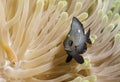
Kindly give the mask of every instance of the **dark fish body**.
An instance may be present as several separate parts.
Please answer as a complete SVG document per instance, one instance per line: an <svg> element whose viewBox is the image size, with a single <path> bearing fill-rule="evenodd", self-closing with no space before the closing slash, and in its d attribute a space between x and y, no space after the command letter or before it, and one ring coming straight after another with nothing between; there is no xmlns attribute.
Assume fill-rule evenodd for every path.
<svg viewBox="0 0 120 82"><path fill-rule="evenodd" d="M66 62L70 62L72 59L73 58L79 63L81 64L84 63L84 59L83 58L80 54L82 54L87 50L87 46L86 43L91 44L91 41L89 37L90 37L90 28L86 34L85 35L84 29L82 24L77 18L73 17L72 21L71 28L66 38L63 43L66 53L67 51L68 56L66 60Z"/></svg>

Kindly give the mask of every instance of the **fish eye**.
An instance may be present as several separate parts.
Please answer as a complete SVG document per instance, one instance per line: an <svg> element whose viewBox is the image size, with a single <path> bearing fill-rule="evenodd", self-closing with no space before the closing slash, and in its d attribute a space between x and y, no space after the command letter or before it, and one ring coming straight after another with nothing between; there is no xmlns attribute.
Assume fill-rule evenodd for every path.
<svg viewBox="0 0 120 82"><path fill-rule="evenodd" d="M73 45L73 41L71 40L70 39L68 43L70 47L71 46Z"/></svg>
<svg viewBox="0 0 120 82"><path fill-rule="evenodd" d="M77 46L75 46L75 49L77 49Z"/></svg>

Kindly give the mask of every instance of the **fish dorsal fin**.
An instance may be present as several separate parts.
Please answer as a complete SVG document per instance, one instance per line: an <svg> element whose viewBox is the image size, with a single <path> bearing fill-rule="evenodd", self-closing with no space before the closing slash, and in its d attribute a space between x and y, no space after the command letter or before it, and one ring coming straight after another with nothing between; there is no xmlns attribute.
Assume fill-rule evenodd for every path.
<svg viewBox="0 0 120 82"><path fill-rule="evenodd" d="M86 34L87 37L90 37L90 27Z"/></svg>
<svg viewBox="0 0 120 82"><path fill-rule="evenodd" d="M90 39L90 27L87 33L86 32L87 43L92 44L91 40Z"/></svg>

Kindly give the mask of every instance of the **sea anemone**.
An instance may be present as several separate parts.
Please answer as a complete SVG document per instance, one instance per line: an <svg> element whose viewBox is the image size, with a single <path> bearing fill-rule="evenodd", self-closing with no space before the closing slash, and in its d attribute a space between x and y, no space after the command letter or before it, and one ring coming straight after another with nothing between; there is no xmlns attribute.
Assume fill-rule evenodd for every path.
<svg viewBox="0 0 120 82"><path fill-rule="evenodd" d="M69 82L67 81L74 82L120 82L120 48L119 50L120 44L120 1L118 0L60 0L0 0L0 82ZM91 29L91 35L90 37L92 41L92 46L88 48L86 52L82 55L85 61L82 65L73 60L69 63L65 62L67 55L65 51L63 46L63 42L70 29L71 22L73 17L77 17L83 24L85 30Z"/></svg>

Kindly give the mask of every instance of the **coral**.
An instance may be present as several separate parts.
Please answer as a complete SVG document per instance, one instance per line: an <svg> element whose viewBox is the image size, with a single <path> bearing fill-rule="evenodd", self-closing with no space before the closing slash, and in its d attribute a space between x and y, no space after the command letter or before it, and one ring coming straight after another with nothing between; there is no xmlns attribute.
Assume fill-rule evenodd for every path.
<svg viewBox="0 0 120 82"><path fill-rule="evenodd" d="M60 0L0 0L0 82L69 82L67 81L74 82L120 82L120 48L119 50L120 44L120 1L118 0ZM73 16L78 18L83 24L85 30L91 29L91 34L92 46L88 48L86 53L82 54L85 60L85 64L78 64L73 60L69 63L64 63L67 56L63 46L63 42L66 36L70 29L71 19L72 21Z"/></svg>

